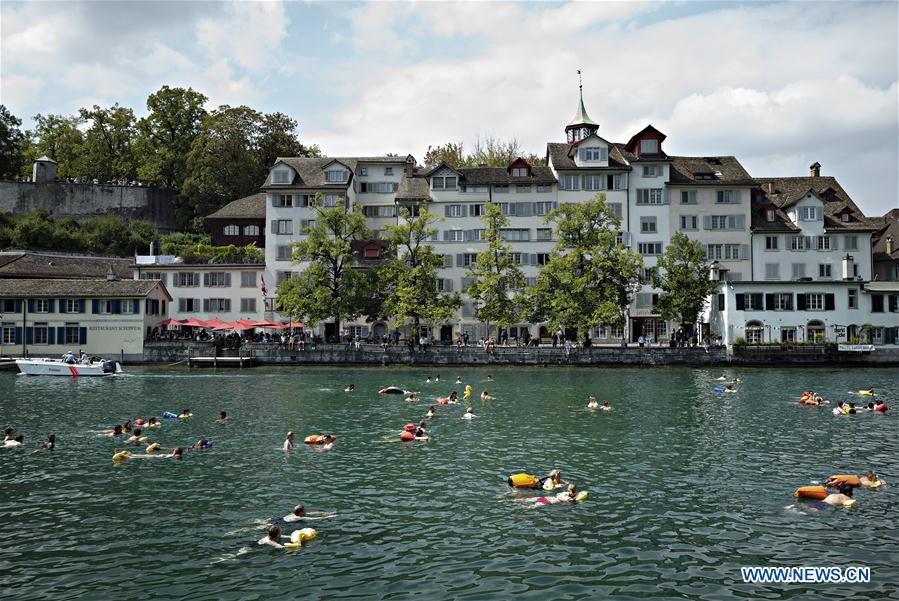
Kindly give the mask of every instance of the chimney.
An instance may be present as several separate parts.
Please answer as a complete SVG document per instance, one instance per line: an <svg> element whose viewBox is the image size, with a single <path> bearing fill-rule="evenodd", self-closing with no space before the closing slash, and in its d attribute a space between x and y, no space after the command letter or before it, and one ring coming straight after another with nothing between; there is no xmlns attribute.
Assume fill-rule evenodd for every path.
<svg viewBox="0 0 899 601"><path fill-rule="evenodd" d="M820 177L820 170L821 166L819 162L814 162L810 167L810 176L813 177Z"/></svg>
<svg viewBox="0 0 899 601"><path fill-rule="evenodd" d="M414 173L415 163L416 165L415 159L410 155L408 155L405 162L404 169L404 173L405 177L409 178L413 177Z"/></svg>
<svg viewBox="0 0 899 601"><path fill-rule="evenodd" d="M888 255L892 255L894 251L894 241L895 243L894 236L890 235L885 239L886 247L886 251Z"/></svg>
<svg viewBox="0 0 899 601"><path fill-rule="evenodd" d="M106 275L106 281L115 281L118 279L115 274L111 265L108 268Z"/></svg>
<svg viewBox="0 0 899 601"><path fill-rule="evenodd" d="M775 184L772 180L766 183L767 194L774 194L775 192Z"/></svg>
<svg viewBox="0 0 899 601"><path fill-rule="evenodd" d="M854 261L852 255L846 254L842 261L842 276L844 280L849 280L854 279Z"/></svg>

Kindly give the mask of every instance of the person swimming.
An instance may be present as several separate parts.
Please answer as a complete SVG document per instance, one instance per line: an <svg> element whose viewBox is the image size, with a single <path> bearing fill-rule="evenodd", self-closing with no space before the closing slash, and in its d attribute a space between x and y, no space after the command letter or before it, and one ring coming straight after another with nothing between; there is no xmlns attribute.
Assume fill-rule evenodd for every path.
<svg viewBox="0 0 899 601"><path fill-rule="evenodd" d="M318 451L329 451L333 450L335 437L329 434L325 434L323 437L324 442L319 445L315 445L315 449Z"/></svg>
<svg viewBox="0 0 899 601"><path fill-rule="evenodd" d="M557 469L553 469L546 477L540 480L539 485L543 490L551 491L560 486L564 486L566 483L561 478L560 471Z"/></svg>
<svg viewBox="0 0 899 601"><path fill-rule="evenodd" d="M861 485L867 488L878 488L885 485L886 481L878 477L876 473L872 470L868 470L860 479Z"/></svg>
<svg viewBox="0 0 899 601"><path fill-rule="evenodd" d="M597 409L599 406L596 397L591 395L588 400L587 408L590 409Z"/></svg>
<svg viewBox="0 0 899 601"><path fill-rule="evenodd" d="M488 382L492 382L494 381L492 377L492 375L488 374L487 376L487 380Z"/></svg>
<svg viewBox="0 0 899 601"><path fill-rule="evenodd" d="M456 404L459 402L458 399L458 394L454 389L450 394L448 401L451 404Z"/></svg>
<svg viewBox="0 0 899 601"><path fill-rule="evenodd" d="M432 381L430 376L427 376L426 381L427 384L430 384Z"/></svg>
<svg viewBox="0 0 899 601"><path fill-rule="evenodd" d="M124 459L132 460L133 459L179 459L179 460L183 458L183 449L180 447L173 449L171 454L128 454L123 456Z"/></svg>
<svg viewBox="0 0 899 601"><path fill-rule="evenodd" d="M8 440L13 440L15 433L15 428L9 425L4 428L4 442Z"/></svg>
<svg viewBox="0 0 899 601"><path fill-rule="evenodd" d="M142 429L138 428L133 431L132 435L123 441L123 444L136 444L141 442L142 433Z"/></svg>
<svg viewBox="0 0 899 601"><path fill-rule="evenodd" d="M233 418L227 415L226 411L221 411L220 413L220 417L217 421L217 423L223 424L227 422L227 421L231 421Z"/></svg>
<svg viewBox="0 0 899 601"><path fill-rule="evenodd" d="M462 417L464 419L472 419L477 417L479 417L474 414L473 415L473 410L471 406L468 406L465 413Z"/></svg>
<svg viewBox="0 0 899 601"><path fill-rule="evenodd" d="M435 383L439 383L440 379L440 377L439 373L437 374L436 375L434 381Z"/></svg>
<svg viewBox="0 0 899 601"><path fill-rule="evenodd" d="M154 428L158 427L158 425L156 417L150 417L147 421L147 422L144 426L145 429L150 428Z"/></svg>
<svg viewBox="0 0 899 601"><path fill-rule="evenodd" d="M461 376L457 376L456 381L455 379L455 384L462 384L462 381Z"/></svg>
<svg viewBox="0 0 899 601"><path fill-rule="evenodd" d="M435 414L435 411L434 406L430 406L426 415L427 418L433 418Z"/></svg>
<svg viewBox="0 0 899 601"><path fill-rule="evenodd" d="M480 398L485 401L490 400L494 400L494 397L489 396L488 392L485 390L481 392Z"/></svg>
<svg viewBox="0 0 899 601"><path fill-rule="evenodd" d="M839 401L836 406L832 411L832 414L837 416L842 415L845 413L843 409L844 404L843 401Z"/></svg>
<svg viewBox="0 0 899 601"><path fill-rule="evenodd" d="M603 411L609 412L612 411L612 408L609 402L610 401L604 400L601 409Z"/></svg>
<svg viewBox="0 0 899 601"><path fill-rule="evenodd" d="M211 446L211 442L205 438L201 438L192 446L190 450L200 450L207 449Z"/></svg>
<svg viewBox="0 0 899 601"><path fill-rule="evenodd" d="M419 425L414 434L416 440L425 440L430 439L426 431L426 422L421 421Z"/></svg>
<svg viewBox="0 0 899 601"><path fill-rule="evenodd" d="M268 530L267 535L258 541L255 546L259 547L268 546L279 549L283 549L284 547L279 541L282 536L281 528L276 524L270 526Z"/></svg>
<svg viewBox="0 0 899 601"><path fill-rule="evenodd" d="M853 487L848 485L839 486L839 492L830 494L822 500L825 503L832 505L844 505L851 504L853 493Z"/></svg>
<svg viewBox="0 0 899 601"><path fill-rule="evenodd" d="M349 384L344 390L344 392L354 392L355 390L355 385L353 384Z"/></svg>
<svg viewBox="0 0 899 601"><path fill-rule="evenodd" d="M181 418L188 418L192 416L192 413L191 413L189 408L185 408L178 417Z"/></svg>
<svg viewBox="0 0 899 601"><path fill-rule="evenodd" d="M407 402L415 402L415 394L413 393L409 393L408 396L405 397L404 401Z"/></svg>
<svg viewBox="0 0 899 601"><path fill-rule="evenodd" d="M124 422L121 427L123 432L126 433L130 433L132 430L131 423L132 423L130 419Z"/></svg>
<svg viewBox="0 0 899 601"><path fill-rule="evenodd" d="M288 523L303 521L315 521L333 518L338 514L335 512L323 512L319 511L311 512L307 512L303 504L297 504L294 508L292 513L284 517L279 520Z"/></svg>
<svg viewBox="0 0 899 601"><path fill-rule="evenodd" d="M294 434L291 430L287 434L285 442L283 444L283 450L286 451L292 450L294 447Z"/></svg>
<svg viewBox="0 0 899 601"><path fill-rule="evenodd" d="M717 378L717 381L725 381L729 378L726 377L726 374L722 373L720 377Z"/></svg>
<svg viewBox="0 0 899 601"><path fill-rule="evenodd" d="M13 438L4 441L4 446L8 448L16 448L24 446L24 435L18 435Z"/></svg>
<svg viewBox="0 0 899 601"><path fill-rule="evenodd" d="M884 401L880 400L875 404L874 411L882 413L887 412L888 408Z"/></svg>
<svg viewBox="0 0 899 601"><path fill-rule="evenodd" d="M559 493L553 497L541 497L525 499L539 505L549 505L553 504L573 502L577 494L576 491L576 486L574 483L570 483L565 491Z"/></svg>
<svg viewBox="0 0 899 601"><path fill-rule="evenodd" d="M56 438L55 434L51 433L48 436L48 440L35 450L34 453L40 453L48 451L53 451L55 448Z"/></svg>

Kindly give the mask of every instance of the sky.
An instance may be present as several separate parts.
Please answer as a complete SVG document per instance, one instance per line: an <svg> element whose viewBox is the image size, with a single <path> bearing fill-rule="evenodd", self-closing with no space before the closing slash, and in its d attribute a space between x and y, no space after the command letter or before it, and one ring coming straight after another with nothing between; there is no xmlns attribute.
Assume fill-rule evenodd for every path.
<svg viewBox="0 0 899 601"><path fill-rule="evenodd" d="M0 6L0 101L29 126L35 113L73 113L81 106L120 104L144 116L146 97L163 85L192 87L209 97L208 107L245 104L265 112L282 111L299 121L302 142L318 144L327 155L413 154L420 162L428 148L454 140L471 147L479 137L516 138L527 152L545 156L546 142L560 141L577 105L578 69L582 69L585 107L606 140L625 142L649 122L667 135L665 151L675 155L733 155L756 177L808 175L810 163L821 162L823 175L834 175L867 215L879 215L899 205L899 2L412 2L19 2L4 0Z"/></svg>

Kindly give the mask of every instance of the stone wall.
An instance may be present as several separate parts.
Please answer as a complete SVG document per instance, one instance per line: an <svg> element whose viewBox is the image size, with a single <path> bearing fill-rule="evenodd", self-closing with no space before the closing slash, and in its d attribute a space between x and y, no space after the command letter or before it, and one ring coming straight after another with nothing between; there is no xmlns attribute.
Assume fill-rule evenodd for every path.
<svg viewBox="0 0 899 601"><path fill-rule="evenodd" d="M872 352L841 352L831 347L821 345L773 346L748 346L735 346L730 360L731 364L746 365L861 365L869 366L876 365L899 365L899 347L878 347Z"/></svg>
<svg viewBox="0 0 899 601"><path fill-rule="evenodd" d="M176 230L174 207L175 190L152 187L138 187L48 182L0 182L0 209L4 214L23 215L45 208L53 217L89 218L115 213L126 219L144 219L157 225L163 232Z"/></svg>

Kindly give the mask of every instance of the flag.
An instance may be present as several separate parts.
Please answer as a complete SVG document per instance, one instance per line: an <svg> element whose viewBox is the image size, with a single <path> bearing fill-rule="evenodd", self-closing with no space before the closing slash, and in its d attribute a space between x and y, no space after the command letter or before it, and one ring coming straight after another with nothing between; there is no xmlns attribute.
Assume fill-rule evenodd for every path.
<svg viewBox="0 0 899 601"><path fill-rule="evenodd" d="M267 289L264 280L264 275L260 273L260 288L263 295L265 297L267 293Z"/></svg>

